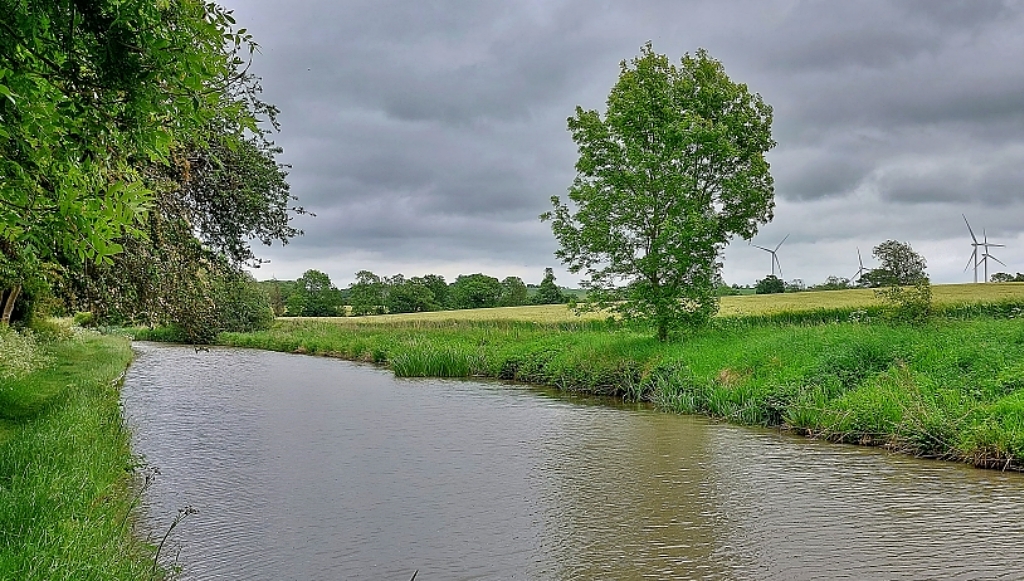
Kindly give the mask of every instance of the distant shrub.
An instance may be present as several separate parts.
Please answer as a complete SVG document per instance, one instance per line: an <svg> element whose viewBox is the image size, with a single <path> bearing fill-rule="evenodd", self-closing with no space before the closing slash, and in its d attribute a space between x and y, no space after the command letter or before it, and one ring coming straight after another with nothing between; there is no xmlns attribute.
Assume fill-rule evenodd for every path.
<svg viewBox="0 0 1024 581"><path fill-rule="evenodd" d="M82 312L75 312L73 319L73 325L85 328L96 326L96 317L91 311L84 311Z"/></svg>
<svg viewBox="0 0 1024 581"><path fill-rule="evenodd" d="M990 277L990 281L994 283L1017 282L1024 282L1024 274L1018 272L1015 276L1007 273L999 272L1000 273L995 273Z"/></svg>
<svg viewBox="0 0 1024 581"><path fill-rule="evenodd" d="M786 292L786 285L784 281L774 275L767 275L764 279L758 280L755 286L755 294L780 294Z"/></svg>
<svg viewBox="0 0 1024 581"><path fill-rule="evenodd" d="M887 304L885 315L890 321L913 323L921 323L926 321L932 313L932 290L928 278L921 278L913 286L905 287L896 285L874 291L876 296Z"/></svg>

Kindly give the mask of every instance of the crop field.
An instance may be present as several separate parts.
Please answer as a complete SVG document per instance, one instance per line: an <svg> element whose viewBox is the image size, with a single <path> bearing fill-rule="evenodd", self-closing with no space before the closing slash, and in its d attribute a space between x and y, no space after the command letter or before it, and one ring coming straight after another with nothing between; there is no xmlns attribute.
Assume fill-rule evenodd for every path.
<svg viewBox="0 0 1024 581"><path fill-rule="evenodd" d="M764 295L727 296L721 299L719 316L750 316L829 309L853 309L880 305L872 289L852 289L850 290L806 292L797 293ZM390 323L399 324L413 324L422 322L463 321L517 321L539 323L558 323L605 319L606 313L585 313L577 315L565 305L508 307L344 318L340 317L323 319L342 324ZM989 283L981 284L933 285L933 300L936 306L996 302L1004 300L1024 300L1024 283Z"/></svg>

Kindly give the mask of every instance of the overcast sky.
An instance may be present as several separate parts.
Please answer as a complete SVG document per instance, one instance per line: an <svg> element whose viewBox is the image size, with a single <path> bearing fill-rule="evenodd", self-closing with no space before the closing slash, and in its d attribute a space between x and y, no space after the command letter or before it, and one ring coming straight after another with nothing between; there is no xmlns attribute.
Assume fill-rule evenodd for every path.
<svg viewBox="0 0 1024 581"><path fill-rule="evenodd" d="M282 109L280 135L294 195L317 217L296 220L305 233L288 245L257 249L270 263L256 272L257 278L293 279L311 267L327 272L339 287L351 283L357 270L368 269L382 275L486 273L499 278L514 275L536 284L547 266L555 267L560 285L575 287L580 277L568 274L553 256L556 245L548 224L538 221L553 195L564 196L575 174L576 149L565 126L576 105L602 111L622 60L634 57L646 40L674 61L703 47L723 63L731 79L747 85L774 108L773 134L779 145L768 154L776 186L776 216L753 241L769 247L790 236L779 252L784 278L816 283L831 275L850 277L857 271L857 247L871 268L871 247L889 238L906 241L926 257L933 282L968 282L969 236L961 214L966 214L977 234L1006 245L991 252L1008 266L993 263L989 271L1024 271L1024 3L1015 1L748 1L478 0L452 1L222 0L263 47L252 69L262 76L266 99ZM724 277L728 283L750 284L770 272L770 256L738 239L724 251Z"/></svg>

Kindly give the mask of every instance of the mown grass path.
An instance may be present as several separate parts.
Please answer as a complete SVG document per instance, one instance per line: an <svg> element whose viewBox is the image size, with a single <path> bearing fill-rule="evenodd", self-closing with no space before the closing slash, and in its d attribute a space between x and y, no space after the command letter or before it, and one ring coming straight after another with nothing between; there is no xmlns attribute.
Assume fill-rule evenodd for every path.
<svg viewBox="0 0 1024 581"><path fill-rule="evenodd" d="M35 580L112 580L149 579L152 562L149 548L132 537L132 459L129 434L123 424L119 406L119 381L132 358L130 343L123 338L87 334L46 346L53 364L19 379L0 382L0 531L0 579Z"/></svg>

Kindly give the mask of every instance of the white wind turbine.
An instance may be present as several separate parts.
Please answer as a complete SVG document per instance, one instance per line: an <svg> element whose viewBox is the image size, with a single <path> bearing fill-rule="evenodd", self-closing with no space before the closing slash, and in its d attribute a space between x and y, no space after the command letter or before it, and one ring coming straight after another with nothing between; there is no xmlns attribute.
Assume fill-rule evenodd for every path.
<svg viewBox="0 0 1024 581"><path fill-rule="evenodd" d="M856 273L851 280L855 284L857 284L862 274L870 272L870 269L866 268L863 263L861 253L858 246L857 251L859 267Z"/></svg>
<svg viewBox="0 0 1024 581"><path fill-rule="evenodd" d="M973 262L974 274L974 282L978 283L978 267L983 266L984 277L983 282L988 282L988 260L991 259L1005 266L1007 265L989 253L989 248L1002 247L1006 245L990 243L987 240L987 233L983 228L983 241L979 242L974 233L965 215L962 214L972 239L972 254L965 268L965 272L970 269ZM982 252L978 253L981 248Z"/></svg>
<svg viewBox="0 0 1024 581"><path fill-rule="evenodd" d="M778 266L779 275L782 275L782 268L777 256L777 252L779 249L788 238L789 234L788 233L779 244L773 249L768 248L757 245L751 245L757 248L767 252L771 254L772 264L772 275L775 276L776 266Z"/></svg>

